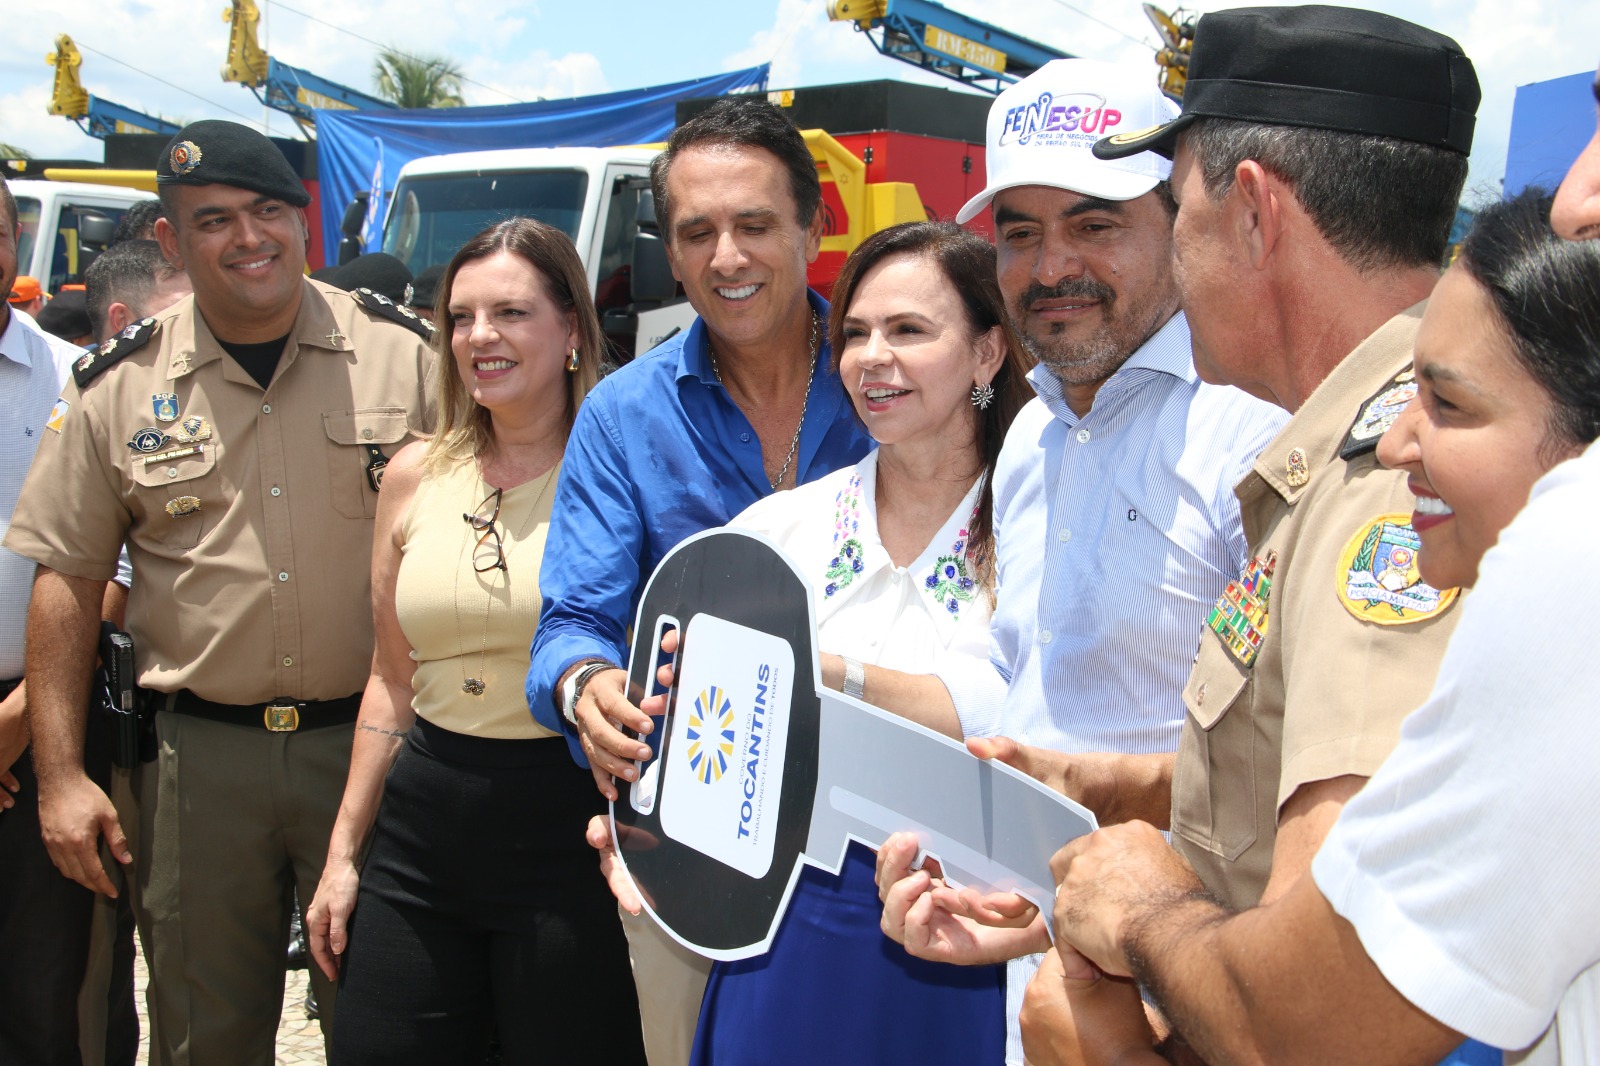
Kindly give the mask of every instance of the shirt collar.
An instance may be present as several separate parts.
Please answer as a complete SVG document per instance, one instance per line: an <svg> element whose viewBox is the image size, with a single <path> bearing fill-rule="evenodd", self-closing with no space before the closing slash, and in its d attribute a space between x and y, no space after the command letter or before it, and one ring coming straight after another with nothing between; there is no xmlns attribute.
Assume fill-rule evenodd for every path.
<svg viewBox="0 0 1600 1066"><path fill-rule="evenodd" d="M893 566L879 538L876 505L876 484L878 449L874 448L856 467L836 498L836 528L825 569L860 567L834 592L825 595L819 609L819 620L842 608L880 572ZM968 535L972 516L984 485L980 476L916 560L905 568L915 582L918 602L934 621L943 639L949 641L962 613L982 594L971 574L967 560ZM844 544L851 539L857 542L854 556L841 557ZM846 496L856 500L855 507L845 507Z"/></svg>
<svg viewBox="0 0 1600 1066"><path fill-rule="evenodd" d="M345 295L331 290L322 290L306 279L300 307L278 365L285 366L291 361L297 348L317 348L334 351L348 351L354 346L338 325L330 301ZM222 358L224 351L197 308L185 317L177 313L194 301L191 294L158 316L172 332L173 340L169 346L167 378L174 379L187 375L200 366Z"/></svg>
<svg viewBox="0 0 1600 1066"><path fill-rule="evenodd" d="M34 364L32 348L25 333L26 327L22 325L22 313L10 307L7 326L4 331L0 331L0 355L22 366L31 368Z"/></svg>
<svg viewBox="0 0 1600 1066"><path fill-rule="evenodd" d="M710 359L707 330L703 317L697 315L687 330L679 351L676 380L695 379L707 387L721 387ZM827 338L828 302L816 292L807 288L807 301L820 320L822 332L818 355L819 361L825 366L832 360Z"/></svg>
<svg viewBox="0 0 1600 1066"><path fill-rule="evenodd" d="M1189 330L1184 312L1178 311L1138 348L1097 391L1095 403L1133 387L1153 374L1165 374L1193 384L1199 380L1193 361ZM1079 418L1067 403L1061 384L1045 364L1040 361L1029 373L1028 377L1042 401L1056 418L1070 425L1078 422Z"/></svg>

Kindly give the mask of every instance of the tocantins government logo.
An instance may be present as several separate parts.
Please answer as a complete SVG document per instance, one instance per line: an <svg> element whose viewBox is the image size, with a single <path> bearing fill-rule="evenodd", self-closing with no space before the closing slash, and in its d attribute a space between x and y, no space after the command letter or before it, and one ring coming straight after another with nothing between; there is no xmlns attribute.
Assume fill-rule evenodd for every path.
<svg viewBox="0 0 1600 1066"><path fill-rule="evenodd" d="M686 737L689 742L687 753L690 768L701 782L707 784L720 780L727 768L734 750L733 709L730 701L719 687L713 686L703 690L696 699L689 716Z"/></svg>

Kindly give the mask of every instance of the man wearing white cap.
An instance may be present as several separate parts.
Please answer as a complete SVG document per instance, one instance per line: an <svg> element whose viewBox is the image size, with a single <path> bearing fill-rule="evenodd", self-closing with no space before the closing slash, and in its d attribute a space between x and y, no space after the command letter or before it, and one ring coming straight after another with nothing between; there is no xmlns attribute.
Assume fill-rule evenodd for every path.
<svg viewBox="0 0 1600 1066"><path fill-rule="evenodd" d="M1200 625L1221 591L1248 561L1234 484L1285 419L1281 412L1236 390L1200 383L1170 261L1174 203L1166 184L1171 164L1150 153L1110 162L1094 159L1089 149L1100 136L1168 121L1179 112L1146 72L1084 60L1058 60L999 95L988 116L988 186L956 216L962 223L992 208L1000 283L1015 323L1040 363L1030 377L1039 395L1013 423L995 472L995 522L1000 594L991 629L993 666L1009 681L1004 701L982 706L982 686L947 680L954 701L977 755L1002 758L1082 801L1105 824L1139 818L1166 825L1172 763L1184 715L1182 695ZM991 962L1034 948L1023 930L1010 942L972 936L964 921L928 904L930 873L908 871L915 841L897 837L879 855L885 930L918 956L966 963ZM1014 960L1008 972L1008 1064L1023 1061L1015 1017L1037 956Z"/></svg>

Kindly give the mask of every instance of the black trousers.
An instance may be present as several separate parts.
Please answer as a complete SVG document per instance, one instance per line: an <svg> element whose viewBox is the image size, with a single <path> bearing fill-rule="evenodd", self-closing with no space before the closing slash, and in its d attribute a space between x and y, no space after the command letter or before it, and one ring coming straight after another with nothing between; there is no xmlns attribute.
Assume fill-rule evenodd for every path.
<svg viewBox="0 0 1600 1066"><path fill-rule="evenodd" d="M63 876L53 865L41 838L37 782L28 748L11 768L21 787L10 810L0 813L0 1066L77 1066L79 1062L78 998L88 960L94 894ZM108 1021L107 1062L131 1064L138 1046L138 1021L133 1002L131 923L125 946L119 942L114 999ZM110 779L110 731L99 709L91 708L87 725L84 764L92 780L105 789Z"/></svg>
<svg viewBox="0 0 1600 1066"><path fill-rule="evenodd" d="M419 718L388 777L351 927L329 1055L334 1065L484 1063L493 1035L507 1066L540 1063L645 1063L627 946L612 898L583 835L587 820L605 808L588 772L572 764L564 739L517 741L491 740L454 734Z"/></svg>

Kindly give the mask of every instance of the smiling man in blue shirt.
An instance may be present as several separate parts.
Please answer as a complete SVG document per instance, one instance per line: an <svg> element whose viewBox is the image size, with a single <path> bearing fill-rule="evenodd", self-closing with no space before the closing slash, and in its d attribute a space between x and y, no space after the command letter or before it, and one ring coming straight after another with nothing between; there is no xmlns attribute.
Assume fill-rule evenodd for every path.
<svg viewBox="0 0 1600 1066"><path fill-rule="evenodd" d="M541 577L543 607L532 649L526 696L536 720L566 733L576 758L589 764L601 793L616 799L612 775L632 778L632 761L649 750L613 727L610 719L646 733L651 721L625 697L625 636L647 579L661 558L686 537L724 523L758 499L855 463L871 446L834 371L824 337L828 304L806 286L806 268L819 252L822 229L820 185L809 149L785 115L762 98L724 99L677 130L652 168L656 213L674 272L700 317L685 331L602 381L585 401L573 426L553 507ZM649 923L629 927L648 1053L654 1066L687 1060L704 975L682 966L650 975L647 940L668 951Z"/></svg>

